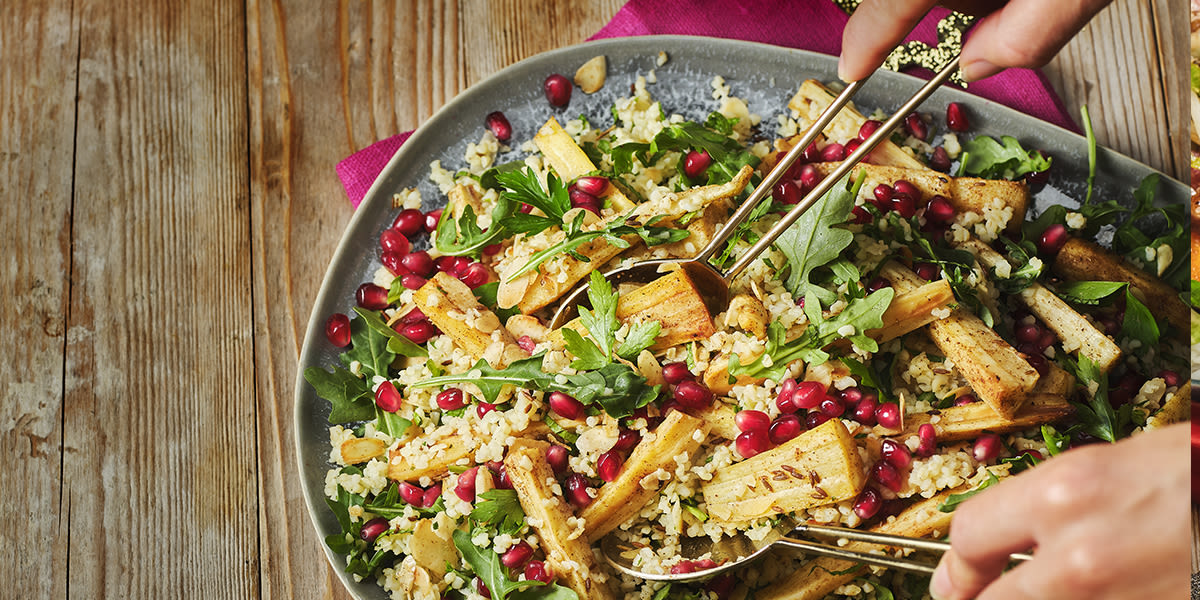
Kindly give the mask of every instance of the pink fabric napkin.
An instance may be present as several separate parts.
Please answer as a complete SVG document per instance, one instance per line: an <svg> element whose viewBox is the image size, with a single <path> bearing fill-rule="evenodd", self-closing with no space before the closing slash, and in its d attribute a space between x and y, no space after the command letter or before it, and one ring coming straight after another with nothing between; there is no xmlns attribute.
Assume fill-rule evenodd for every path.
<svg viewBox="0 0 1200 600"><path fill-rule="evenodd" d="M730 0L698 3L686 0L630 0L592 39L661 34L684 34L745 40L839 55L841 50L841 33L849 16L829 0ZM1079 130L1059 98L1039 71L1023 69L1011 69L988 79L970 84L968 91L1074 131ZM406 132L368 146L340 162L336 169L352 204L357 207L374 180L411 132ZM937 43L936 23L948 13L945 9L935 8L914 30L905 41L918 40L933 45ZM931 75L926 69L911 69L912 74L927 78Z"/></svg>

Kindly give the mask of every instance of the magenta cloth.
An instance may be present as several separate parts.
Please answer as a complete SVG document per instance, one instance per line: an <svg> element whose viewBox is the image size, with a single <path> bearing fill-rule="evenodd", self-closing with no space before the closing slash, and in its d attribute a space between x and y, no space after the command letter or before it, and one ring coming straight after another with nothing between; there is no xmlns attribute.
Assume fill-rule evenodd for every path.
<svg viewBox="0 0 1200 600"><path fill-rule="evenodd" d="M836 56L841 52L841 33L849 16L829 0L726 0L721 2L677 0L630 0L618 12L611 21L590 39L666 34L678 34L728 38L810 50ZM1039 71L1024 69L1010 69L1000 74L969 85L968 91L1073 131L1080 131L1057 95ZM370 145L337 164L337 172L353 205L357 206L386 164L411 133L407 132ZM937 44L936 23L948 13L944 8L934 8L906 39ZM911 74L927 78L931 75L926 69L910 69Z"/></svg>

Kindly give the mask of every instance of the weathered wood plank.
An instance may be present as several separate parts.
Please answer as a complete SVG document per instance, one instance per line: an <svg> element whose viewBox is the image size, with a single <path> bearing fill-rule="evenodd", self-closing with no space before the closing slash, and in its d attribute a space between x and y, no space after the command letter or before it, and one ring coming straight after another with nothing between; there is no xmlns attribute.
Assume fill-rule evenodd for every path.
<svg viewBox="0 0 1200 600"><path fill-rule="evenodd" d="M78 24L71 15L71 2L30 0L0 3L0 56L6 57L0 69L0 222L6 225L0 241L0 289L4 296L0 325L0 401L0 487L15 499L0 517L0 525L7 534L0 537L0 555L21 560L8 560L0 568L4 596L18 598L64 597L67 584L66 570L33 568L28 565L63 565L68 551L63 541L68 521L62 498L61 429L66 309L70 292L71 186L75 109L73 94L77 76Z"/></svg>
<svg viewBox="0 0 1200 600"><path fill-rule="evenodd" d="M69 548L66 564L70 597L142 598L147 597L242 598L258 596L252 351L246 137L246 109L243 7L235 3L119 2L76 1L80 55L76 157L63 432L64 509L69 524L56 542Z"/></svg>

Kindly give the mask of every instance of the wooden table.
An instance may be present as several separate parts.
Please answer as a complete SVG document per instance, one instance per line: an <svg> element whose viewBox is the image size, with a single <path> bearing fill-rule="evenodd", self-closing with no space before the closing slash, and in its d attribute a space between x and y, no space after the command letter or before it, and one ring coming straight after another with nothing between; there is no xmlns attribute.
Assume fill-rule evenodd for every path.
<svg viewBox="0 0 1200 600"><path fill-rule="evenodd" d="M16 598L346 597L314 536L295 475L292 404L301 337L323 273L351 212L333 168L339 159L380 138L411 129L466 86L523 57L586 39L615 13L621 2L450 1L354 2L7 0L0 3L0 169L0 286L5 298L0 323L3 465L0 488L18 499L3 515L0 555L5 556L0 596ZM1101 142L1180 177L1184 174L1186 25L1183 0L1118 0L1051 64L1048 73L1069 107L1089 103Z"/></svg>

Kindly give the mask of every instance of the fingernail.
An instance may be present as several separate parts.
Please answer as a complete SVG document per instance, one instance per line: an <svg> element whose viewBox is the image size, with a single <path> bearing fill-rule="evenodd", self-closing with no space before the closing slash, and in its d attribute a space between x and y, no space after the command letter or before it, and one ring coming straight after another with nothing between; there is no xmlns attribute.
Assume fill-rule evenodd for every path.
<svg viewBox="0 0 1200 600"><path fill-rule="evenodd" d="M837 69L838 78L843 81L847 82L844 69L844 58L840 56L839 57Z"/></svg>
<svg viewBox="0 0 1200 600"><path fill-rule="evenodd" d="M1000 72L1003 69L985 60L977 60L963 65L962 72L964 80L968 82L972 82L980 80Z"/></svg>
<svg viewBox="0 0 1200 600"><path fill-rule="evenodd" d="M934 600L950 600L953 590L953 586L950 580L948 569L945 561L941 561L937 567L931 579L929 592Z"/></svg>

